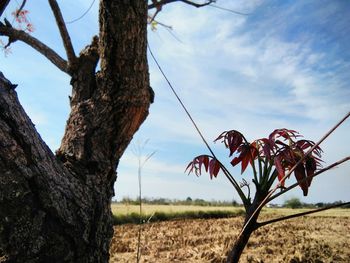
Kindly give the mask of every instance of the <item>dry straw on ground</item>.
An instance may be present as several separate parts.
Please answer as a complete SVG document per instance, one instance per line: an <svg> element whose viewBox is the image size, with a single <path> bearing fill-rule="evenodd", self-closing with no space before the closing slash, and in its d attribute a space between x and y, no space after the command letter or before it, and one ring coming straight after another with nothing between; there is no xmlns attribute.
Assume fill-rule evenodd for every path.
<svg viewBox="0 0 350 263"><path fill-rule="evenodd" d="M334 217L325 216L321 217L305 217L278 223L257 230L252 236L241 258L241 262L288 262L292 263L303 262L333 262L348 263L350 259L350 217L342 216ZM149 224L144 225L142 241L142 255L141 262L224 262L226 250L233 239L238 233L242 225L242 217L226 219L200 220L182 220ZM111 254L111 262L135 262L136 258L137 237L138 225L122 225L116 227L110 250Z"/></svg>

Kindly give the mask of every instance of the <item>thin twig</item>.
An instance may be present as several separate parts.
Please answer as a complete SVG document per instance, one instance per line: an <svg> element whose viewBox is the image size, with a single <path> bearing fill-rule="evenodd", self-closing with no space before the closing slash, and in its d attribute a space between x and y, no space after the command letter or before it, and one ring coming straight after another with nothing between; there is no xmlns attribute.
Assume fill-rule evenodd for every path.
<svg viewBox="0 0 350 263"><path fill-rule="evenodd" d="M152 25L151 26L152 31L153 30L152 21L156 22L156 24L161 26L165 28L174 39L183 44L183 41L176 36L172 30L173 30L173 27L158 21L159 20L154 20L152 17L148 16L148 24Z"/></svg>
<svg viewBox="0 0 350 263"><path fill-rule="evenodd" d="M338 207L344 206L346 205L350 205L350 202L346 202L346 203L337 204L321 208L309 211L303 212L277 218L270 220L262 222L258 222L255 229L257 229L263 226L277 222L290 219L307 215L323 211Z"/></svg>
<svg viewBox="0 0 350 263"><path fill-rule="evenodd" d="M142 168L141 161L141 150L139 146L139 153L140 155L138 157L138 174L139 192L139 218L140 216L139 223L138 239L137 248L137 263L140 262L141 256L141 244L142 226L142 195L141 172Z"/></svg>
<svg viewBox="0 0 350 263"><path fill-rule="evenodd" d="M161 10L161 5L159 8L158 6L156 11L151 17L149 16L151 24L155 19L155 18L157 15Z"/></svg>
<svg viewBox="0 0 350 263"><path fill-rule="evenodd" d="M172 29L172 26L167 25L157 20L155 20L150 16L148 14L148 24L152 24L153 20L156 24L158 24L168 29Z"/></svg>
<svg viewBox="0 0 350 263"><path fill-rule="evenodd" d="M309 180L324 172L325 172L333 168L338 165L350 160L350 156L348 156L318 171L313 174L315 175L306 177L298 182L295 183L272 196L268 199L267 203L271 201L281 195L287 192L296 187L301 183Z"/></svg>
<svg viewBox="0 0 350 263"><path fill-rule="evenodd" d="M56 0L49 0L49 3L54 15L62 40L64 45L68 60L69 64L71 67L74 63L76 58L73 46L65 23L60 9L58 4Z"/></svg>
<svg viewBox="0 0 350 263"><path fill-rule="evenodd" d="M151 219L152 219L156 212L153 212L151 216L150 215L146 222L147 224L150 223ZM151 232L151 231L150 230L150 232Z"/></svg>
<svg viewBox="0 0 350 263"><path fill-rule="evenodd" d="M191 1L185 0L162 0L162 1L155 3L155 0L152 4L148 5L148 9L158 8L158 6L163 6L170 3L177 2L182 2L193 6L199 8L199 7L203 7L209 5L214 2L216 1L212 0L209 0L206 2L202 4L199 4Z"/></svg>
<svg viewBox="0 0 350 263"><path fill-rule="evenodd" d="M300 163L317 147L332 133L350 116L350 112L349 112L333 127L315 144L288 172L279 182L267 195L262 201L249 218L246 222L237 238L237 240L240 238L249 224L254 217L262 208L267 202L268 200L277 189L280 188L282 182L284 182L286 178L290 176L291 174Z"/></svg>
<svg viewBox="0 0 350 263"><path fill-rule="evenodd" d="M139 229L138 233L137 254L137 262L140 262L141 258L141 237L143 228L142 211L142 183L141 179L142 169L143 167L146 163L156 152L156 151L151 152L142 162L142 151L146 144L147 144L148 140L146 140L143 144L142 146L140 142L138 142L136 150L132 152L137 156L138 160L138 176L139 196Z"/></svg>

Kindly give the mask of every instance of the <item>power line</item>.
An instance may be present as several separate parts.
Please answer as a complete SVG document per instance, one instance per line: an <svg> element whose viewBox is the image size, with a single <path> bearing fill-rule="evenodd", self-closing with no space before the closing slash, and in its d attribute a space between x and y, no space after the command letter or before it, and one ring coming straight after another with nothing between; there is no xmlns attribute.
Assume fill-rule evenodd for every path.
<svg viewBox="0 0 350 263"><path fill-rule="evenodd" d="M150 53L157 66L164 78L168 84L173 93L184 110L195 128L204 143L214 159L218 160L216 156L206 140L203 135L193 118L180 98L175 90L167 77L161 67L154 55L150 47L149 43L147 43L147 46ZM227 178L233 185L236 189L239 194L240 190L240 189L237 182L236 181L228 171L223 170L224 173Z"/></svg>
<svg viewBox="0 0 350 263"><path fill-rule="evenodd" d="M95 2L95 0L93 0L89 7L88 8L82 15L75 19L70 21L64 22L67 24L71 24L75 22L76 22L84 17L91 9Z"/></svg>
<svg viewBox="0 0 350 263"><path fill-rule="evenodd" d="M246 16L250 15L249 13L245 13L241 12L226 8L216 5L212 4L211 4L208 6L215 8L226 11L236 14Z"/></svg>
<svg viewBox="0 0 350 263"><path fill-rule="evenodd" d="M174 94L184 110L194 126L201 138L214 158L215 158L215 155L208 143L204 137L202 133L194 120L191 115L182 101L175 90L167 77L156 59L149 45L150 44L147 44L148 48L149 51L158 68L168 84Z"/></svg>

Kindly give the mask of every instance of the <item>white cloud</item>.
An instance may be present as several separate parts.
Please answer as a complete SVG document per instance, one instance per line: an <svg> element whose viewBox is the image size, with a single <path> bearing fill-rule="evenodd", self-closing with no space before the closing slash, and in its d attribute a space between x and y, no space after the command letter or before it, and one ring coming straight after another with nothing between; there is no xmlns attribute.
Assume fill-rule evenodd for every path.
<svg viewBox="0 0 350 263"><path fill-rule="evenodd" d="M216 32L216 34L195 39L188 44L180 44L173 41L158 44L157 53L162 58L171 57L171 63L162 63L176 87L180 87L183 99L192 104L191 98L196 97L195 107L202 109L213 107L220 117L224 110L230 108L233 103L235 108L244 111L254 110L256 112L278 112L282 114L291 114L314 120L329 118L344 111L344 105L335 103L336 97L325 96L324 91L329 88L328 83L324 81L327 76L328 72L316 72L312 67L322 62L326 54L313 51L302 43L285 42L270 35L259 40L254 39L247 32L243 34L235 32L244 29L244 23L236 24L230 20L220 19L218 24L213 26L202 18L203 13L188 18L180 16L181 23L187 24L195 17L203 20L208 31ZM221 83L216 75L219 70L229 70L235 78L228 76L232 82ZM178 17L175 12L174 17ZM221 85L217 84L218 80Z"/></svg>
<svg viewBox="0 0 350 263"><path fill-rule="evenodd" d="M347 79L343 79L344 73L334 71L335 66L342 68L347 67L347 62L338 61L324 50L313 50L311 39L312 35L290 41L285 40L279 35L288 29L288 21L284 18L289 16L296 21L300 18L292 13L299 8L295 6L278 15L264 20L255 28L246 27L246 17L235 18L202 12L188 14L186 10L183 14L178 7L171 10L171 17L162 18L174 26L175 32L184 43L175 42L170 36L162 35L163 39L159 41L150 34L151 45L160 63L209 141L215 138L222 130L235 129L243 131L251 139L268 135L273 129L281 127L297 129L311 139L316 140L350 108L349 100L345 100L344 95L349 97L349 93L339 88L346 84ZM160 107L155 105L147 122L147 131L152 131L156 134L162 133L162 139L169 139L168 143L182 143L174 148L174 155L178 154L176 148L203 144L170 92L165 82L161 80L161 76L157 73L156 80L152 85L156 90L156 102ZM318 180L310 200L331 198L319 194L330 178L325 177ZM339 150L339 146L326 144L328 150L346 153L345 149ZM334 140L338 143L347 137L343 133ZM204 27L207 34L199 33ZM346 193L340 187L339 192ZM155 135L154 140L160 139ZM193 22L200 21L200 25Z"/></svg>
<svg viewBox="0 0 350 263"><path fill-rule="evenodd" d="M180 42L159 25L156 33L149 32L149 42L161 65L206 137L210 143L222 130L239 129L252 139L268 135L273 129L281 127L293 128L305 134L307 138L318 139L350 108L349 78L348 73L350 66L346 56L337 54L337 48L348 34L347 18L339 19L333 18L338 12L335 4L315 5L316 10L308 15L313 23L334 23L334 30L340 33L336 42L330 38L334 31L298 33L304 29L298 24L305 16L301 12L304 2L297 2L281 8L276 4L271 4L261 1L219 1L217 5L252 14L248 16L240 16L210 7L197 9L179 3L166 6L157 18L161 22L171 25ZM139 136L151 139L152 145L159 152L144 166L144 193L149 196L178 197L192 196L229 199L233 196L232 190L223 178L210 182L206 175L200 178L188 177L183 174L187 161L201 150L206 151L200 139L149 56L150 63L151 85L156 93L155 104L151 106L150 115L139 132ZM12 80L20 84L18 90L20 99L50 146L55 149L59 144L68 109L69 78L57 70L44 58L17 41L14 45L13 53L2 65L2 72ZM54 46L56 50L65 56L56 26L47 8L46 16L38 15L48 3L40 0L40 4L28 2L36 29L35 36ZM68 26L77 51L89 42L92 34L97 30L97 1L92 12L76 23ZM332 192L339 192L323 198L321 190L329 184L329 176L315 180L315 187L310 200L325 199L335 196L344 197L349 180L345 175L349 170L349 165L332 173ZM117 185L119 196L133 192L137 183L137 161L130 152L121 160ZM348 125L325 145L326 161L334 161L346 155L349 147L347 137ZM74 18L88 7L88 2L78 1L67 5L62 2L64 16L68 19ZM296 33L285 38L290 25L298 25ZM322 43L326 48L313 49L314 41Z"/></svg>

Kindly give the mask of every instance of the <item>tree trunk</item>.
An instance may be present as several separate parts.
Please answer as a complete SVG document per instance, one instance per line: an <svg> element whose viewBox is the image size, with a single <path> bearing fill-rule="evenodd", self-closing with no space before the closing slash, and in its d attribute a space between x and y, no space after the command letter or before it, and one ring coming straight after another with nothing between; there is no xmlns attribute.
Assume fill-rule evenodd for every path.
<svg viewBox="0 0 350 263"><path fill-rule="evenodd" d="M256 219L250 222L239 237L234 244L227 257L227 263L238 263L242 253L247 244L249 239L251 235L255 229ZM250 217L246 217L246 219L248 218Z"/></svg>
<svg viewBox="0 0 350 263"><path fill-rule="evenodd" d="M153 93L150 89L146 49L147 1L138 0L122 1L101 0L100 5L100 36L93 39L92 43L83 50L75 64L71 66L72 83L71 111L61 145L55 156L43 141L18 101L17 95L12 86L7 84L5 79L0 80L0 262L109 262L109 244L113 233L110 203L114 193L113 186L116 179L116 169L119 160L134 134L148 115L148 109L153 99ZM96 73L96 66L100 57L102 69Z"/></svg>
<svg viewBox="0 0 350 263"><path fill-rule="evenodd" d="M227 263L238 263L243 251L245 248L248 242L251 235L258 227L257 220L259 216L261 209L261 207L258 211L252 218L244 229L242 229L242 233L235 242L228 254L227 257ZM247 208L244 224L245 225L258 207L267 194L264 192L263 194L261 191L257 191L252 204Z"/></svg>

